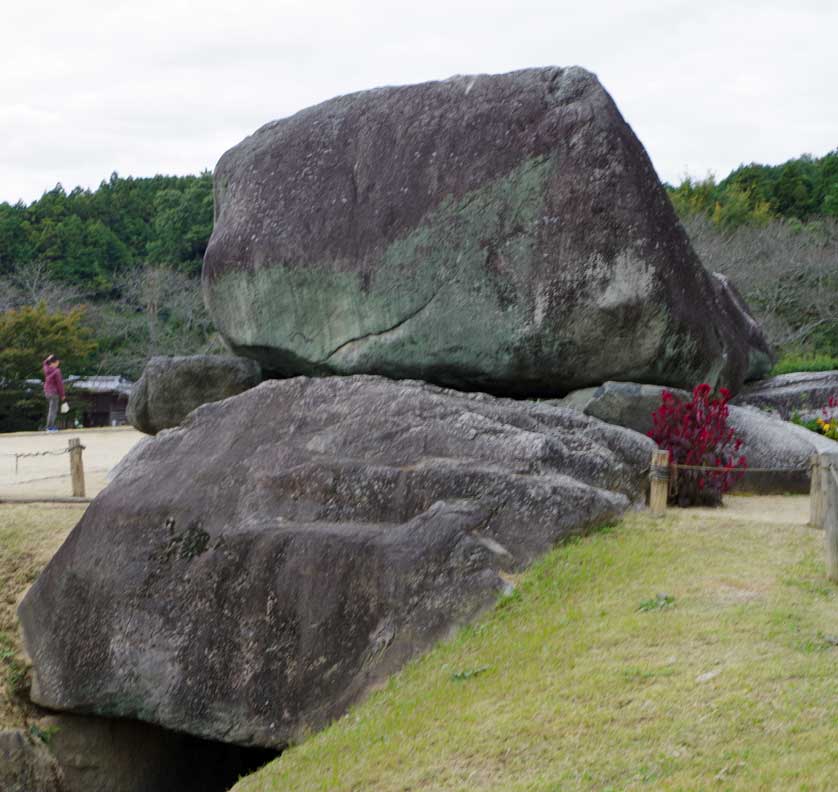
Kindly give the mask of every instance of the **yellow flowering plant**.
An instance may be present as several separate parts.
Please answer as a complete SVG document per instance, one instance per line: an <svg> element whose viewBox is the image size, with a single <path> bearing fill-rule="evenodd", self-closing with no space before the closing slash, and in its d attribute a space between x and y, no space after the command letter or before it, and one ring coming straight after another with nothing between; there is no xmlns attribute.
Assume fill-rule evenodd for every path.
<svg viewBox="0 0 838 792"><path fill-rule="evenodd" d="M818 433L832 440L838 441L838 396L830 396L827 406L823 407L821 411L823 417L807 420L802 419L799 414L792 415L791 421L808 429Z"/></svg>

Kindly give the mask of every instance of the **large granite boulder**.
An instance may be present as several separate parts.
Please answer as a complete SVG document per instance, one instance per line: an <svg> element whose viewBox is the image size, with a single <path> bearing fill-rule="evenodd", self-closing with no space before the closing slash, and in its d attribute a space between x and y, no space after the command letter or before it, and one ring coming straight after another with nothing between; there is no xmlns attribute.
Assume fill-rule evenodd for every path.
<svg viewBox="0 0 838 792"><path fill-rule="evenodd" d="M24 640L33 663L32 700L51 708L140 719L197 735L247 745L277 747L327 723L406 660L494 602L509 586L502 572L518 570L563 538L611 520L644 496L651 440L560 407L441 390L427 384L362 377L268 381L234 398L201 406L180 425L138 446L113 482L97 497L19 607Z"/></svg>
<svg viewBox="0 0 838 792"><path fill-rule="evenodd" d="M196 355L175 357L158 356L150 359L130 395L127 411L128 421L139 431L153 435L165 428L177 426L194 409L203 404L234 396L258 384L262 379L260 366L254 360L231 355Z"/></svg>
<svg viewBox="0 0 838 792"><path fill-rule="evenodd" d="M808 492L810 487L810 460L814 454L835 450L838 446L835 442L813 432L755 408L729 405L728 424L743 441L741 452L747 457L749 468L774 469L766 472L751 471L734 488L743 491L767 493ZM607 382L596 388L583 389L569 395L558 403L610 423L632 429L645 435L652 427L652 413L660 407L663 387L625 382ZM687 392L670 389L684 400L691 397Z"/></svg>
<svg viewBox="0 0 838 792"><path fill-rule="evenodd" d="M803 372L786 374L754 382L744 387L734 400L735 404L751 406L776 412L781 418L788 419L795 413L817 415L821 409L827 407L831 397L838 399L838 371L827 371L823 372Z"/></svg>
<svg viewBox="0 0 838 792"><path fill-rule="evenodd" d="M627 379L686 387L703 380L737 390L744 380L764 374L772 353L738 295L702 268L642 146L596 77L583 69L549 67L496 75L458 76L445 81L378 89L340 97L268 124L223 155L215 170L215 223L203 266L204 295L214 322L234 352L257 359L267 371L280 376L374 373L508 395L556 395L610 379Z"/></svg>

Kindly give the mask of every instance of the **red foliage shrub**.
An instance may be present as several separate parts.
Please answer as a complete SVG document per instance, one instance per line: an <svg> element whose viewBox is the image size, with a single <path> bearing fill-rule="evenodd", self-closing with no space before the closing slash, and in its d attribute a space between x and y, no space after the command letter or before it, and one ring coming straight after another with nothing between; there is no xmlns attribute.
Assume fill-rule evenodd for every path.
<svg viewBox="0 0 838 792"><path fill-rule="evenodd" d="M838 418L838 395L830 395L827 404L821 408L822 420L826 423L834 423Z"/></svg>
<svg viewBox="0 0 838 792"><path fill-rule="evenodd" d="M682 506L695 504L720 505L722 494L730 489L733 483L742 477L747 466L746 457L738 454L743 443L727 425L729 390L721 388L716 395L708 384L700 384L694 389L691 401L682 400L668 391L663 391L661 407L653 413L653 428L648 434L661 448L669 451L670 463L690 465L727 468L722 471L678 471L677 484L670 500Z"/></svg>

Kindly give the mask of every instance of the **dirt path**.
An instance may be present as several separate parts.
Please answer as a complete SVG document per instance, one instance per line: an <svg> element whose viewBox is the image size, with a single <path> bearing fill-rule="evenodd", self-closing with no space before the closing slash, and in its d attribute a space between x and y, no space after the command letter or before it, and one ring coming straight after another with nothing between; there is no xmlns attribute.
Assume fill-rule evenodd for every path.
<svg viewBox="0 0 838 792"><path fill-rule="evenodd" d="M803 495L769 495L767 496L726 496L722 509L708 508L695 508L673 511L686 515L706 517L718 516L723 518L770 524L806 525L809 520L809 495Z"/></svg>
<svg viewBox="0 0 838 792"><path fill-rule="evenodd" d="M85 470L87 496L95 496L106 484L107 474L144 435L129 427L108 428L69 430L54 433L31 432L0 434L0 497L49 497L70 495L69 456L62 452L67 448L69 438L79 437L84 447L83 461ZM16 454L45 453L49 454L15 458Z"/></svg>

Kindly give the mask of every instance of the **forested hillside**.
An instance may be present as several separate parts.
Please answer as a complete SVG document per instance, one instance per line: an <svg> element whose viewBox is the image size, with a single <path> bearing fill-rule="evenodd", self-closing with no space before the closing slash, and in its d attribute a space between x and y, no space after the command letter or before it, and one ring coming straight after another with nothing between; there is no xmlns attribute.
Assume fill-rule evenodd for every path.
<svg viewBox="0 0 838 792"><path fill-rule="evenodd" d="M208 171L197 176L111 177L93 191L76 188L68 193L59 185L29 205L0 203L0 381L16 381L33 356L52 351L63 354L75 373L110 373L136 377L151 354L185 354L220 348L201 300L199 277L202 258L212 227L212 175ZM804 156L780 165L742 165L721 181L685 179L677 186L667 185L668 192L706 266L729 276L745 295L778 347L795 356L838 357L838 149L822 158ZM67 313L76 310L68 324Z"/></svg>
<svg viewBox="0 0 838 792"><path fill-rule="evenodd" d="M145 263L163 264L188 274L199 273L202 258L212 226L212 177L208 171L198 176L157 176L149 178L121 178L115 173L95 191L75 189L68 193L59 184L31 205L0 203L0 274L7 274L16 267L36 262L46 265L48 274L54 279L98 296L107 296L125 271Z"/></svg>
<svg viewBox="0 0 838 792"><path fill-rule="evenodd" d="M726 274L739 288L782 356L778 371L838 367L838 149L821 158L804 156L776 166L754 164L741 166L718 183L711 177L699 182L686 177L678 186L668 186L669 195L690 236L695 249L708 269Z"/></svg>
<svg viewBox="0 0 838 792"><path fill-rule="evenodd" d="M59 185L29 205L0 203L0 404L0 430L34 428L43 416L40 394L24 386L21 380L40 376L39 361L49 352L62 357L64 374L120 374L136 379L148 358L155 354L187 354L220 349L201 299L199 274L203 255L212 227L212 176L207 171L198 176L136 178L113 176L94 191L75 189L68 193Z"/></svg>

